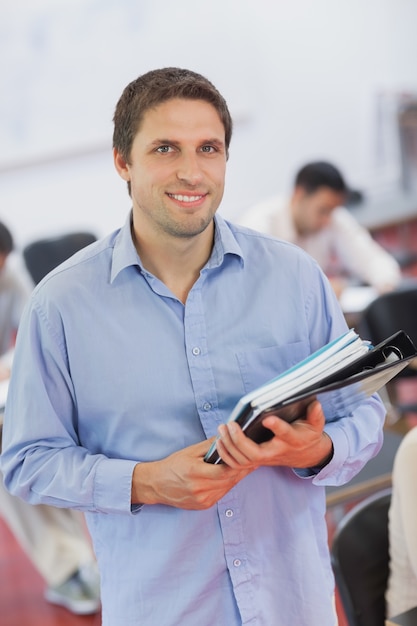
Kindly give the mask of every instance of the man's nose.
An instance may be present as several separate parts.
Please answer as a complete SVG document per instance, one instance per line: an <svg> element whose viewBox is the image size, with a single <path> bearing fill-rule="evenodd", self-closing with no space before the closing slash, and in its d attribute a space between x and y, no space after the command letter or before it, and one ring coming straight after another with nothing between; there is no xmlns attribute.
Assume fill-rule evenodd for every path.
<svg viewBox="0 0 417 626"><path fill-rule="evenodd" d="M198 156L197 154L182 154L178 164L177 174L177 178L193 186L197 185L201 182L202 178L202 172Z"/></svg>

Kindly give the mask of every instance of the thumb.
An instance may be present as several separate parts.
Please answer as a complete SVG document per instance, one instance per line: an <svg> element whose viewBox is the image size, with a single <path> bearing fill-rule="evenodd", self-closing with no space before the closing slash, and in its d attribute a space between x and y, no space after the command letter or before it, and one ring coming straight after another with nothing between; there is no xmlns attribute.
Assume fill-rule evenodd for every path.
<svg viewBox="0 0 417 626"><path fill-rule="evenodd" d="M317 427L321 429L323 428L325 422L325 418L321 403L317 399L308 406L306 414L306 418L309 423L313 426Z"/></svg>

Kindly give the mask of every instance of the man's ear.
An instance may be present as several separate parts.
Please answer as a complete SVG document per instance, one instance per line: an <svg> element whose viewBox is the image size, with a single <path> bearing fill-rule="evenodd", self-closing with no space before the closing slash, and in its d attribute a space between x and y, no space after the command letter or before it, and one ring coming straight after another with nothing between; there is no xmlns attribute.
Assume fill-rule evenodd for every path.
<svg viewBox="0 0 417 626"><path fill-rule="evenodd" d="M126 161L117 148L114 148L113 151L114 164L118 173L122 179L128 182L130 181L130 171L129 166Z"/></svg>

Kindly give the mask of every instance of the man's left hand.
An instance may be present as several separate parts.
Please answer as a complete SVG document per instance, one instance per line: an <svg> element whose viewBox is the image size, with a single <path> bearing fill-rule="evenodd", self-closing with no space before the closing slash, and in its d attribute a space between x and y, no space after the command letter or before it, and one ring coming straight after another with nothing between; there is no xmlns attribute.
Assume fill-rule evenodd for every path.
<svg viewBox="0 0 417 626"><path fill-rule="evenodd" d="M257 444L247 437L236 422L232 422L219 426L219 432L220 437L217 443L217 450L225 464L233 468L243 467L276 466L286 466L296 468L306 468L319 466L332 457L333 445L331 439L324 431L325 419L321 404L316 400L308 406L305 419L300 419L290 424L273 415L266 417L262 422L263 426L271 430L274 435L272 439L261 444Z"/></svg>

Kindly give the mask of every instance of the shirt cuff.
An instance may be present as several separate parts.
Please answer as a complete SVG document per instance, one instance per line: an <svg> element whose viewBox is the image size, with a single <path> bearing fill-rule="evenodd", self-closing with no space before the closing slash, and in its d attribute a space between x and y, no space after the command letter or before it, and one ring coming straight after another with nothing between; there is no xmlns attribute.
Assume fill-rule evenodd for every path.
<svg viewBox="0 0 417 626"><path fill-rule="evenodd" d="M325 430L332 442L333 446L332 456L321 465L308 468L293 468L296 475L302 478L313 478L321 474L320 478L324 478L340 469L348 456L349 447L347 438L344 432L339 427L333 428L338 422L332 422L327 424Z"/></svg>
<svg viewBox="0 0 417 626"><path fill-rule="evenodd" d="M138 461L104 458L97 465L93 498L94 500L94 506L97 511L108 513L127 513L131 514L136 512L135 507L132 507L131 500L132 479L133 471Z"/></svg>

